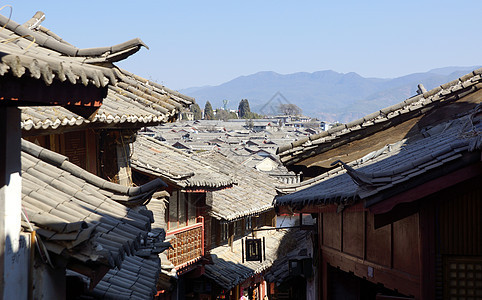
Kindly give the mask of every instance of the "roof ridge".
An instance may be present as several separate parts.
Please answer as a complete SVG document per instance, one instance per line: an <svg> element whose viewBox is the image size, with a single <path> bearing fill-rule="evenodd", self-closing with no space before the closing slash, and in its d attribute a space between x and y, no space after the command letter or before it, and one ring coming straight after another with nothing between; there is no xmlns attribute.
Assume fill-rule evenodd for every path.
<svg viewBox="0 0 482 300"><path fill-rule="evenodd" d="M80 49L69 44L63 43L52 36L46 37L39 33L0 14L0 25L12 31L16 34L37 44L65 55L76 57L102 56L108 54L118 53L128 49L144 47L148 48L146 44L141 41L138 37L125 42L112 46Z"/></svg>
<svg viewBox="0 0 482 300"><path fill-rule="evenodd" d="M476 85L479 85L482 80L482 68L479 68L457 79L441 85L426 92L409 98L401 102L379 110L354 121L335 127L317 134L305 137L286 145L278 147L277 152L281 159L282 157L298 151L304 152L303 149L297 149L297 148L311 145L313 142L329 136L339 136L352 129L358 126L365 128L376 123L378 119L384 119L388 120L394 117L423 108L435 102L441 102L449 99L453 96L460 98L471 92L474 88L479 89ZM290 159L282 159L283 163Z"/></svg>
<svg viewBox="0 0 482 300"><path fill-rule="evenodd" d="M140 186L134 187L129 187L108 181L94 174L93 174L74 164L69 161L68 157L37 145L22 138L21 143L22 152L23 151L43 161L45 161L80 178L93 185L103 189L109 190L113 192L124 194L128 196L137 196L146 193L153 192L163 186L167 186L162 180L158 178Z"/></svg>

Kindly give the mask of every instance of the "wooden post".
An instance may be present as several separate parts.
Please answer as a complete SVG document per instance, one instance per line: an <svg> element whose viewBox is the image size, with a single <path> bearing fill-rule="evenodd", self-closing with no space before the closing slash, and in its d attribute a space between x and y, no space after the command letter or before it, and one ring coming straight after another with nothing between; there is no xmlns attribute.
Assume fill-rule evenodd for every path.
<svg viewBox="0 0 482 300"><path fill-rule="evenodd" d="M435 299L435 259L436 255L435 238L436 229L435 226L435 208L434 210L435 201L422 201L421 205L419 218L420 254L420 279L421 283L420 285L421 289L420 294L423 299Z"/></svg>
<svg viewBox="0 0 482 300"><path fill-rule="evenodd" d="M24 299L28 298L28 256L24 250L26 246L25 237L20 237L21 223L21 190L22 186L21 169L21 147L20 110L16 107L0 107L0 255L0 299Z"/></svg>

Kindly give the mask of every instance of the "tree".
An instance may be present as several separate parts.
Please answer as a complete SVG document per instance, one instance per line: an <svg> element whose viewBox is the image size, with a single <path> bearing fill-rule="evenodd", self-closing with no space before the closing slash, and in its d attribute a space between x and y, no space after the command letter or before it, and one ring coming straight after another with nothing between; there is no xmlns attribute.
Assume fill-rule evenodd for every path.
<svg viewBox="0 0 482 300"><path fill-rule="evenodd" d="M242 99L239 104L238 108L238 112L239 118L248 118L250 113L251 113L248 100L246 99Z"/></svg>
<svg viewBox="0 0 482 300"><path fill-rule="evenodd" d="M194 115L194 120L198 120L202 119L202 112L198 104L196 103L195 103L191 105L190 110Z"/></svg>
<svg viewBox="0 0 482 300"><path fill-rule="evenodd" d="M204 112L204 119L207 120L213 120L215 116L214 117L214 112L211 104L208 100L205 105Z"/></svg>
<svg viewBox="0 0 482 300"><path fill-rule="evenodd" d="M230 119L238 119L236 113L223 109L216 109L215 116L216 119L226 121Z"/></svg>
<svg viewBox="0 0 482 300"><path fill-rule="evenodd" d="M229 112L223 109L216 109L216 111L215 118L219 120L227 121L229 118Z"/></svg>
<svg viewBox="0 0 482 300"><path fill-rule="evenodd" d="M301 115L302 111L297 105L293 104L280 104L279 107L278 106L280 112L285 115L289 115L294 116Z"/></svg>

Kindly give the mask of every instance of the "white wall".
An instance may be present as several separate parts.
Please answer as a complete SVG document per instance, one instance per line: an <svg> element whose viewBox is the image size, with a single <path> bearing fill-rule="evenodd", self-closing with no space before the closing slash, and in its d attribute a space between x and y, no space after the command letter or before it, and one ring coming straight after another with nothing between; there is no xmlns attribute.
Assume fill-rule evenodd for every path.
<svg viewBox="0 0 482 300"><path fill-rule="evenodd" d="M0 107L0 147L3 147L0 151L0 233L0 295L5 299L27 299L28 295L28 269L30 241L25 235L20 236L21 222L21 165L20 161L21 147L20 110L15 107Z"/></svg>

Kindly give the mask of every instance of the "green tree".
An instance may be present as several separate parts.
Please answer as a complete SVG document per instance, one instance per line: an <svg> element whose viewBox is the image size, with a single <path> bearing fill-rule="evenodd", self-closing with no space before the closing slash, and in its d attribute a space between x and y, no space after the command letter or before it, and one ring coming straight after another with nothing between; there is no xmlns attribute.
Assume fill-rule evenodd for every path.
<svg viewBox="0 0 482 300"><path fill-rule="evenodd" d="M204 112L204 119L207 120L214 120L215 117L213 109L211 104L208 100L205 105Z"/></svg>
<svg viewBox="0 0 482 300"><path fill-rule="evenodd" d="M229 118L229 112L223 109L216 109L216 111L215 118L219 120L227 121Z"/></svg>
<svg viewBox="0 0 482 300"><path fill-rule="evenodd" d="M242 99L239 104L238 108L238 112L239 118L249 118L249 114L251 113L248 100L246 99Z"/></svg>
<svg viewBox="0 0 482 300"><path fill-rule="evenodd" d="M196 103L195 103L191 105L190 110L194 115L194 120L198 120L202 119L202 112L198 104Z"/></svg>

